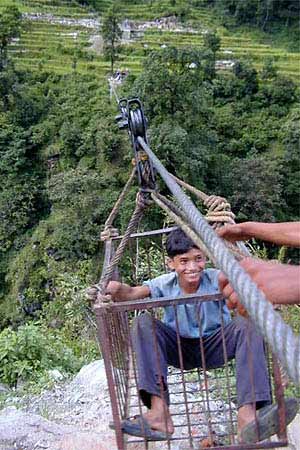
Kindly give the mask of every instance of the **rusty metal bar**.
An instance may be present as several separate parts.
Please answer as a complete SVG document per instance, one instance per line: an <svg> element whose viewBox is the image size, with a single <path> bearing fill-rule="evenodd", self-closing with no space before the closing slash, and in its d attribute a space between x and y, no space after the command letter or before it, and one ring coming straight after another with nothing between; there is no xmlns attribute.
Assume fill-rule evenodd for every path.
<svg viewBox="0 0 300 450"><path fill-rule="evenodd" d="M157 368L158 373L160 390L160 394L162 399L165 399L164 393L164 389L162 373L161 366L159 358L158 349L157 337L156 330L155 319L152 314L151 319L152 317L152 328L154 340L154 348L156 356ZM166 431L168 427L166 410L167 406L164 402L164 418ZM168 450L171 450L169 435L167 440Z"/></svg>
<svg viewBox="0 0 300 450"><path fill-rule="evenodd" d="M210 407L208 393L208 385L206 364L204 346L204 342L202 332L201 314L202 310L201 305L200 303L198 310L197 318L198 322L199 332L199 342L201 357L201 366L203 369L204 378L205 394L205 400L207 410L205 411L207 418L207 423L209 435L209 437L213 442L213 436L211 412Z"/></svg>
<svg viewBox="0 0 300 450"><path fill-rule="evenodd" d="M101 343L101 349L104 361L108 385L109 392L111 401L112 413L115 426L117 444L118 446L118 450L125 450L124 445L123 434L121 428L120 412L118 409L118 401L116 391L116 385L114 380L113 375L111 364L111 356L112 352L109 343L109 330L107 326L106 313L103 308L100 308L95 311L98 324L98 331L99 339Z"/></svg>
<svg viewBox="0 0 300 450"><path fill-rule="evenodd" d="M183 388L184 401L185 405L187 421L188 428L189 434L189 440L191 448L192 448L193 443L192 439L191 426L189 413L188 408L188 402L186 388L184 375L183 368L183 357L182 353L181 342L179 332L179 328L178 315L177 308L173 307L174 309L176 325L176 333L178 350L180 365L180 369Z"/></svg>
<svg viewBox="0 0 300 450"><path fill-rule="evenodd" d="M228 369L228 359L227 350L224 333L222 333L222 341L223 351L225 366L225 376L227 388L227 390L229 402L228 401L229 406L229 410L230 422L231 432L230 439L232 444L236 443L235 442L235 439L233 425L233 414L231 404L231 388L229 380ZM219 310L221 322L221 328L223 331L224 327L224 318L222 312L222 307L223 307L222 303L219 303Z"/></svg>
<svg viewBox="0 0 300 450"><path fill-rule="evenodd" d="M287 439L286 418L285 412L284 391L282 381L281 373L280 368L276 357L273 353L272 357L273 367L274 382L275 388L275 395L278 406L279 430L278 437L283 440Z"/></svg>
<svg viewBox="0 0 300 450"><path fill-rule="evenodd" d="M288 443L287 441L280 441L276 442L263 442L256 444L240 444L227 446L227 445L209 447L205 447L201 450L211 449L212 450L253 450L267 449L281 447L285 447L289 444ZM135 443L144 442L141 440L133 440L129 442L131 443ZM198 435L194 437L197 439L205 437L204 435ZM184 439L180 438L172 438L172 440L176 441L180 441ZM184 449L187 450L191 450L189 449Z"/></svg>
<svg viewBox="0 0 300 450"><path fill-rule="evenodd" d="M134 233L130 234L129 238L131 239L141 237L147 237L157 235L165 234L169 233L179 227L175 226L173 227L169 227L155 230L142 232ZM119 240L123 238L122 234L121 236L116 236L112 237L112 240Z"/></svg>
<svg viewBox="0 0 300 450"><path fill-rule="evenodd" d="M141 310L150 308L170 306L174 306L187 303L191 304L194 303L198 303L215 300L223 300L224 296L222 294L200 295L195 295L186 295L179 297L166 297L150 299L144 299L132 301L124 301L111 303L104 307L109 307L113 311L126 311Z"/></svg>

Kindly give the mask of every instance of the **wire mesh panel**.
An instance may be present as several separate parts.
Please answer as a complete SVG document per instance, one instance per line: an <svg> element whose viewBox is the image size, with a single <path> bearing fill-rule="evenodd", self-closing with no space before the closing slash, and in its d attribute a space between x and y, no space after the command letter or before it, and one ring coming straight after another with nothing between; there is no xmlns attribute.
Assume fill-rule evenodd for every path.
<svg viewBox="0 0 300 450"><path fill-rule="evenodd" d="M262 343L260 354L254 354L252 350L257 335L254 324L250 320L239 317L228 322L224 313L225 304L221 294L217 292L213 294L196 294L118 302L100 306L96 309L99 337L106 369L118 449L148 448L149 433L148 422L139 418L147 416L147 408L151 407L153 397L164 399L164 423L162 427L166 430L164 442L159 442L159 449L198 449L202 448L227 449L255 449L283 447L287 445L283 395L279 369L275 363L274 373ZM280 437L274 442L267 440L258 443L261 439L258 426L259 410L255 412L256 434L255 443L239 443L237 436L238 409L243 403L241 391L247 392L247 404L259 405L261 376L266 376L264 384L268 391L270 401L279 403ZM155 238L152 232L150 244L141 243L147 233L138 234L138 239L133 240L120 270L125 274L131 283L138 284L144 279L154 277L166 270L165 257L162 244L162 229ZM219 325L217 330L207 335L203 328L206 306L213 302ZM182 310L194 320L199 330L199 337L185 337L180 316ZM164 324L163 319L166 309L173 318L172 329ZM126 421L134 435L123 433L128 431L123 420L132 418ZM266 368L262 373L259 361L265 361ZM233 357L239 353L238 359Z"/></svg>

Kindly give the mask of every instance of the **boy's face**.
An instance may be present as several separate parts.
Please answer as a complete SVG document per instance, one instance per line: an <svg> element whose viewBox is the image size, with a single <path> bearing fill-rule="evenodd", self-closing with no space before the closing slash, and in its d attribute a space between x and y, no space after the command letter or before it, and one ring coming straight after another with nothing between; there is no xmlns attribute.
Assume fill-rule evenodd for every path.
<svg viewBox="0 0 300 450"><path fill-rule="evenodd" d="M201 274L205 267L206 259L204 254L200 250L196 248L192 248L187 252L183 254L177 255L172 258L170 258L168 264L171 269L176 271L178 275L180 284L183 287L193 287L198 288L201 276Z"/></svg>

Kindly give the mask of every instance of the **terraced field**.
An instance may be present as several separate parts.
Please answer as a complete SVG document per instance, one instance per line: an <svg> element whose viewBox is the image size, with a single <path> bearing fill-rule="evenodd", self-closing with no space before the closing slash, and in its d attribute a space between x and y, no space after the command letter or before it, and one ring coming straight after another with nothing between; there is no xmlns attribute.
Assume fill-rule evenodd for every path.
<svg viewBox="0 0 300 450"><path fill-rule="evenodd" d="M17 5L24 15L26 22L26 29L19 40L15 40L10 47L10 51L18 67L40 70L44 69L54 71L58 73L67 73L74 70L84 73L93 73L98 77L102 78L108 73L110 64L103 57L90 49L94 36L99 35L100 19L94 12L87 8L82 7L72 0L1 0L0 11L3 7L13 4ZM142 36L135 40L124 45L120 57L119 65L127 68L134 73L138 73L141 69L141 64L148 49L169 45L202 47L203 41L202 32L210 28L216 28L222 39L222 46L218 59L232 60L242 57L248 57L258 69L262 67L266 58L271 58L274 62L280 73L290 77L299 82L300 68L299 53L293 53L269 44L260 43L247 33L241 35L229 34L227 30L219 26L209 10L199 8L190 10L190 22L191 30L180 32L151 28L146 30ZM152 6L145 4L124 4L121 11L122 17L142 21L154 20L164 16L170 11L170 0L154 1ZM111 4L112 0L99 1L100 14Z"/></svg>

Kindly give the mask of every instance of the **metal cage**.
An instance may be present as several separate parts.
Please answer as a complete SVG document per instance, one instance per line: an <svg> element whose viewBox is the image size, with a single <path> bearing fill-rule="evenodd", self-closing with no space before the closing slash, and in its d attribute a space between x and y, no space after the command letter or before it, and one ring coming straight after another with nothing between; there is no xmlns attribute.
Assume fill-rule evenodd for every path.
<svg viewBox="0 0 300 450"><path fill-rule="evenodd" d="M202 367L190 370L184 368L182 358L181 340L177 321L177 340L180 363L178 368L169 367L168 382L170 394L170 410L175 429L174 434L167 440L158 444L160 449L187 449L211 448L223 450L230 449L256 449L286 447L287 443L283 393L280 370L275 358L271 354L267 355L270 386L273 402L278 402L278 412L281 432L275 441L268 440L255 444L242 444L237 442L237 414L234 360L228 361L222 322L222 343L225 365L214 370L206 367L203 338L199 338L199 351L202 357ZM149 449L149 444L143 436L139 438L123 434L121 421L145 411L138 394L138 373L135 354L132 343L131 326L136 316L143 313L150 315L153 326L153 334L155 343L155 327L156 319L161 317L163 307L173 307L176 317L176 307L180 304L202 303L213 300L221 302L221 294L200 296L194 295L172 298L146 299L137 301L117 302L95 308L99 337L106 370L118 450L132 449L139 442L139 448ZM129 247L124 257L124 266L131 274L128 281L135 284L146 278L156 276L156 271L162 273L166 271L165 256L163 248L163 236L172 229L165 229L132 235ZM106 243L106 259L110 261L113 251L113 239ZM251 372L251 358L249 358L249 369ZM152 352L157 352L155 344ZM162 395L164 387L160 384ZM259 431L256 438L259 442Z"/></svg>

